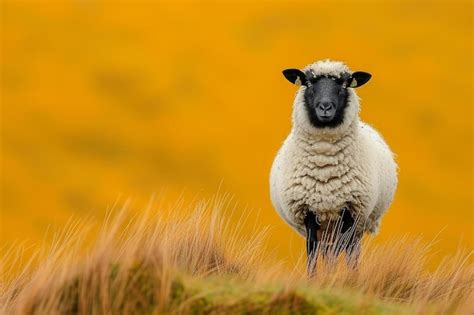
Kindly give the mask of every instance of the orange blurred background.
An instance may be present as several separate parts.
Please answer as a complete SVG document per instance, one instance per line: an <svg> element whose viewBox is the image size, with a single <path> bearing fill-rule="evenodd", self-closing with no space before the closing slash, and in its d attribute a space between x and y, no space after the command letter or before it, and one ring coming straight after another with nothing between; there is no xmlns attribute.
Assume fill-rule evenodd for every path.
<svg viewBox="0 0 474 315"><path fill-rule="evenodd" d="M230 192L242 208L246 207L260 214L249 222L270 226L269 243L271 250L281 259L290 261L304 251L303 240L281 221L270 205L268 186L269 171L274 155L290 129L291 107L296 88L283 78L281 70L305 65L319 59L328 58L345 61L353 69L373 73L373 81L357 91L362 99L361 118L379 130L397 155L399 166L399 185L394 204L384 219L377 241L401 234L422 234L429 240L437 235L439 255L451 253L461 244L473 247L473 230L472 1L435 1L259 2L254 1L225 3L132 1L109 2L93 1L2 1L1 114L1 216L1 243L9 244L16 240L41 241L48 230L60 229L71 217L102 217L108 207L131 197L133 209L141 210L153 194L163 192L167 203L182 195L189 201L196 196L205 198L219 191Z"/></svg>

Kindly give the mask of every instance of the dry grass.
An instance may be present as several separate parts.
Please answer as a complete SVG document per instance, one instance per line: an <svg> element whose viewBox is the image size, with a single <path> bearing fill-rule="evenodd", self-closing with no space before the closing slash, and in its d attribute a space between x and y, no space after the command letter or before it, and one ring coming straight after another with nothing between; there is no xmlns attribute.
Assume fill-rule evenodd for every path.
<svg viewBox="0 0 474 315"><path fill-rule="evenodd" d="M461 251L443 261L434 272L427 272L426 263L433 244L425 244L421 240L402 237L381 245L374 244L369 240L365 240L358 270L347 269L343 258L330 265L319 261L316 279L307 279L303 252L301 262L292 271L262 256L265 232L259 226L250 237L242 232L242 222L254 219L247 213L243 215L238 226L232 225L225 219L231 211L225 198L216 198L208 202L197 202L191 216L177 216L179 205L167 212L152 206L138 216L131 217L124 208L107 217L94 242L87 241L94 228L87 222L70 224L52 246L43 248L25 263L19 250L11 250L1 260L1 273L0 313L5 314L89 314L224 313L315 313L327 314L342 313L451 313L470 314L474 313L473 298L474 269L469 255ZM19 272L14 271L18 262L26 266Z"/></svg>

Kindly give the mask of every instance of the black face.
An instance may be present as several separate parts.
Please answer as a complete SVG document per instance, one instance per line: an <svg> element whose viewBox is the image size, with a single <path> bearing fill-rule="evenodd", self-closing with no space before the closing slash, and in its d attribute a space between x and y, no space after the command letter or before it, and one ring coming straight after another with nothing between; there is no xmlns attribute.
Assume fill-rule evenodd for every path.
<svg viewBox="0 0 474 315"><path fill-rule="evenodd" d="M348 99L348 91L344 84L345 80L333 77L321 77L310 80L311 84L308 84L304 94L305 104L311 123L316 127L336 127L342 123L344 119L345 108L347 107Z"/></svg>
<svg viewBox="0 0 474 315"><path fill-rule="evenodd" d="M361 86L370 80L371 76L368 72L357 71L351 74L346 72L341 73L339 77L323 76L319 76L315 77L313 71L308 71L305 73L298 69L287 69L282 72L286 79L294 84L306 86L304 97L305 101L305 107L308 113L309 118L312 125L317 128L322 128L327 127L331 128L339 126L344 120L345 110L348 104L349 88L356 88Z"/></svg>

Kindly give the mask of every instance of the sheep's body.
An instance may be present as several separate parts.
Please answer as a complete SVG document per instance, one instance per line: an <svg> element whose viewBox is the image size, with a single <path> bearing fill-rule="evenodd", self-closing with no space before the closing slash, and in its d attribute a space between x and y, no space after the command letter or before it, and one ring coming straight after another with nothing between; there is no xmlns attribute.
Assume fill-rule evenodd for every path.
<svg viewBox="0 0 474 315"><path fill-rule="evenodd" d="M321 221L338 218L342 208L350 203L352 215L358 216L357 232L376 232L382 216L392 202L397 183L396 165L392 153L380 135L370 126L359 121L358 113L359 109L358 97L352 88L349 92L348 104L343 123L335 128L314 128L310 123L304 107L304 91L306 87L302 86L297 93L293 107L293 126L289 135L280 149L273 164L270 177L270 188L272 203L282 218L300 234L305 235L305 227L303 222L306 211L313 211ZM318 75L323 74L335 75L348 70L344 63L325 61L308 66Z"/></svg>

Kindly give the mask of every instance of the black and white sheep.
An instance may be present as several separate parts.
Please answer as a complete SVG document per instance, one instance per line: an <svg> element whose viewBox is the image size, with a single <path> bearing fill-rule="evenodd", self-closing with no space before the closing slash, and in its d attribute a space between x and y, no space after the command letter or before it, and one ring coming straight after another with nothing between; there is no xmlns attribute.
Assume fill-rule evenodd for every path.
<svg viewBox="0 0 474 315"><path fill-rule="evenodd" d="M371 79L371 74L364 72L353 72L342 62L323 60L309 65L301 71L297 69L288 69L283 71L284 76L291 82L301 86L296 95L293 106L292 129L279 151L273 163L270 176L270 190L272 202L278 213L289 225L306 238L308 259L310 263L315 261L324 233L344 235L350 231L351 235L342 239L348 240L342 248L354 257L358 257L360 238L364 232L375 233L378 229L382 216L391 204L397 185L397 167L392 152L377 131L359 120L359 99L354 89L361 86ZM330 224L338 221L338 225Z"/></svg>

